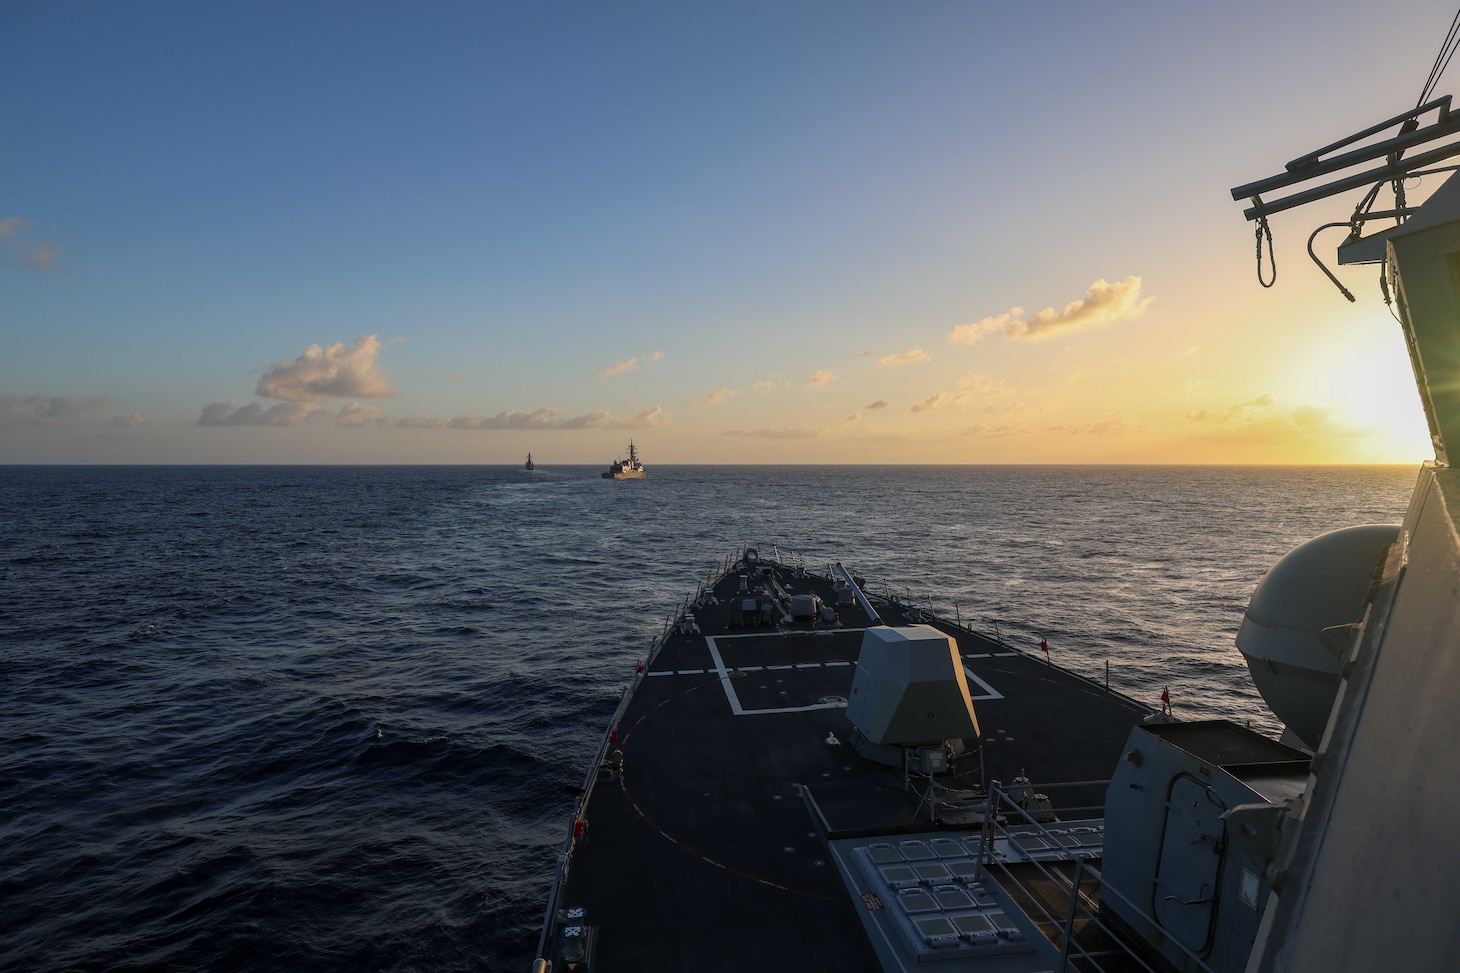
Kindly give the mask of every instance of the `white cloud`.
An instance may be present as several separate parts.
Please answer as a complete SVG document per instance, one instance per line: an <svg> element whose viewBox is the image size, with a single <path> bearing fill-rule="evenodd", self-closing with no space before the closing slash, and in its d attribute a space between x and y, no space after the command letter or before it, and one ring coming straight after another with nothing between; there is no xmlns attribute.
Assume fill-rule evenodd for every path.
<svg viewBox="0 0 1460 973"><path fill-rule="evenodd" d="M957 380L958 387L971 391L988 399L992 399L1007 393L1007 389L1002 380L993 379L981 373L969 372Z"/></svg>
<svg viewBox="0 0 1460 973"><path fill-rule="evenodd" d="M1131 275L1123 281L1112 284L1100 278L1092 284L1083 299L1070 302L1061 312L1049 307L1023 321L1011 322L1005 333L1008 338L1039 340L1109 322L1142 316L1154 298L1141 298L1141 277Z"/></svg>
<svg viewBox="0 0 1460 973"><path fill-rule="evenodd" d="M126 416L113 416L110 421L111 425L116 427L133 428L139 427L147 423L146 418L139 412L134 412Z"/></svg>
<svg viewBox="0 0 1460 973"><path fill-rule="evenodd" d="M613 376L625 373L634 369L637 365L639 358L635 356L620 362L599 367L596 371L598 374L606 376Z"/></svg>
<svg viewBox="0 0 1460 973"><path fill-rule="evenodd" d="M805 427L786 427L782 428L769 428L745 431L737 430L726 430L721 435L776 439L803 439L818 438L823 434L823 430Z"/></svg>
<svg viewBox="0 0 1460 973"><path fill-rule="evenodd" d="M691 404L696 405L712 406L720 404L738 394L738 390L729 388L721 388L711 393L702 399L692 400Z"/></svg>
<svg viewBox="0 0 1460 973"><path fill-rule="evenodd" d="M808 378L808 384L814 387L823 387L837 378L834 374L825 370L819 370Z"/></svg>
<svg viewBox="0 0 1460 973"><path fill-rule="evenodd" d="M915 403L910 406L910 411L915 412L919 412L930 411L937 408L946 402L948 397L944 392L939 392L919 402Z"/></svg>
<svg viewBox="0 0 1460 973"><path fill-rule="evenodd" d="M933 359L922 348L913 348L904 352L881 357L878 361L878 366L892 366L911 363L922 363L929 362Z"/></svg>
<svg viewBox="0 0 1460 973"><path fill-rule="evenodd" d="M916 412L924 412L942 408L956 408L961 406L969 400L973 394L972 390L965 390L951 395L940 391L911 406L909 411Z"/></svg>
<svg viewBox="0 0 1460 973"><path fill-rule="evenodd" d="M614 376L626 373L634 370L642 364L651 364L656 363L665 357L664 352L656 351L640 356L635 356L619 362L602 366L595 370L597 374L605 376Z"/></svg>
<svg viewBox="0 0 1460 973"><path fill-rule="evenodd" d="M1185 414L1186 421L1200 427L1187 438L1198 443L1222 445L1268 445L1297 442L1318 443L1375 435L1376 429L1354 424L1334 410L1311 406L1301 406L1291 409L1277 409L1274 395L1265 393L1234 404L1221 411L1201 410Z"/></svg>
<svg viewBox="0 0 1460 973"><path fill-rule="evenodd" d="M61 396L49 397L0 393L0 426L36 425L44 423L82 420L92 418L117 405L112 399L104 396Z"/></svg>
<svg viewBox="0 0 1460 973"><path fill-rule="evenodd" d="M971 345L976 343L989 333L1006 328L1015 320L1024 313L1022 307L1014 307L1009 311L999 315L986 317L975 323L956 326L947 335L948 339L954 343Z"/></svg>
<svg viewBox="0 0 1460 973"><path fill-rule="evenodd" d="M873 410L887 408L888 404L885 400L879 399L865 406L866 409Z"/></svg>
<svg viewBox="0 0 1460 973"><path fill-rule="evenodd" d="M1046 432L1062 432L1074 436L1078 435L1093 436L1118 435L1139 432L1145 427L1141 426L1130 427L1122 414L1112 414L1087 423L1063 424L1052 425L1046 428Z"/></svg>
<svg viewBox="0 0 1460 973"><path fill-rule="evenodd" d="M966 430L963 435L989 439L1006 438L1025 435L1030 431L1026 425L1002 425L992 426L982 423L978 423Z"/></svg>
<svg viewBox="0 0 1460 973"><path fill-rule="evenodd" d="M0 249L11 249L18 253L21 263L32 268L48 272L59 273L63 271L60 260L65 251L61 245L53 241L29 241L23 236L36 225L20 217L7 217L0 221Z"/></svg>
<svg viewBox="0 0 1460 973"><path fill-rule="evenodd" d="M567 429L633 429L657 427L668 424L669 420L661 408L657 406L631 417L620 417L602 410L565 420L560 428Z"/></svg>
<svg viewBox="0 0 1460 973"><path fill-rule="evenodd" d="M516 430L635 429L656 427L668 424L668 416L658 407L644 411L632 417L620 417L601 410L570 418L563 418L559 410L551 406L534 410L507 410L490 417L468 416L440 419L417 417L402 418L395 424L401 429Z"/></svg>
<svg viewBox="0 0 1460 973"><path fill-rule="evenodd" d="M27 266L44 271L53 273L61 271L60 258L65 252L64 248L52 241L42 241L22 245L22 262Z"/></svg>
<svg viewBox="0 0 1460 973"><path fill-rule="evenodd" d="M1006 338L1013 340L1041 340L1120 320L1140 317L1155 298L1141 297L1141 277L1133 275L1113 284L1099 278L1092 284L1083 298L1069 303L1061 310L1049 307L1025 318L1023 307L1015 307L1002 314L984 318L975 323L954 327L946 337L955 343L973 344L989 333L1002 329Z"/></svg>
<svg viewBox="0 0 1460 973"><path fill-rule="evenodd" d="M1193 441L1210 444L1263 445L1301 443L1330 443L1336 439L1360 438L1375 435L1378 430L1349 423L1335 410L1311 406L1300 406L1290 410L1273 409L1274 399L1272 395L1262 395L1216 413L1205 410L1187 415L1187 420L1203 427L1188 438Z"/></svg>
<svg viewBox="0 0 1460 973"><path fill-rule="evenodd" d="M859 422L862 417L861 411L858 411L851 414L841 421L846 424L849 424Z"/></svg>
<svg viewBox="0 0 1460 973"><path fill-rule="evenodd" d="M356 401L341 407L337 414L329 421L332 426L343 428L363 428L369 426L380 428L389 425L389 420L384 417L381 409L371 406L364 406Z"/></svg>
<svg viewBox="0 0 1460 973"><path fill-rule="evenodd" d="M330 398L380 398L394 395L389 386L388 377L379 370L376 358L383 344L376 335L358 337L349 348L340 341L328 346L310 345L298 359L281 361L270 367L260 380L255 391L258 396L296 402L317 401Z"/></svg>
<svg viewBox="0 0 1460 973"><path fill-rule="evenodd" d="M1187 414L1185 418L1190 422L1199 423L1211 422L1220 425L1236 422L1251 422L1256 415L1265 412L1274 402L1274 398L1271 394L1265 393L1250 399L1235 404L1220 413L1207 410L1201 410Z"/></svg>
<svg viewBox="0 0 1460 973"><path fill-rule="evenodd" d="M196 425L205 427L256 426L297 426L325 419L329 412L320 406L302 402L281 402L265 409L261 403L255 402L239 407L232 401L210 403L204 406Z"/></svg>

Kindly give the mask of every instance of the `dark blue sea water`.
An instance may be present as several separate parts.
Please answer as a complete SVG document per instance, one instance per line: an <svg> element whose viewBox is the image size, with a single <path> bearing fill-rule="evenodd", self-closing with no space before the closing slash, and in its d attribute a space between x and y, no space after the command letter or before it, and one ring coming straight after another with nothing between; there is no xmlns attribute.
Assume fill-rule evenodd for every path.
<svg viewBox="0 0 1460 973"><path fill-rule="evenodd" d="M1275 731L1231 643L1248 596L1266 568L1296 543L1337 526L1400 520L1416 473L1412 468L655 467L647 481L606 482L591 468L184 468L3 467L0 479L0 970L527 970L548 882L581 774L630 674L684 594L744 541L801 552L811 566L839 559L861 575L1030 647L1047 637L1055 660L1094 675L1109 661L1113 685L1152 701L1169 685L1178 716L1228 716Z"/></svg>

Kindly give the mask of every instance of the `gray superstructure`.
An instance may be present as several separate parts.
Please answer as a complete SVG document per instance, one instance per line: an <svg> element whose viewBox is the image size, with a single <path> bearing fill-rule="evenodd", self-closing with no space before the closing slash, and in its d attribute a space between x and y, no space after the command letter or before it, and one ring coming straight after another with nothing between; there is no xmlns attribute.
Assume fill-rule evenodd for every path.
<svg viewBox="0 0 1460 973"><path fill-rule="evenodd" d="M1381 263L1386 298L1391 297L1408 348L1434 445L1436 459L1423 467L1403 523L1374 566L1361 619L1334 641L1340 679L1303 794L1286 805L1268 870L1273 880L1248 970L1305 973L1343 969L1460 970L1460 910L1454 890L1460 855L1453 813L1460 799L1460 543L1460 476L1448 465L1448 444L1460 440L1460 181L1451 174L1421 207L1409 211L1400 198L1388 216L1402 222L1364 237L1361 230L1373 214L1356 209L1349 238L1340 248L1340 263ZM1448 96L1401 116L1401 135L1367 150L1369 158L1384 158L1384 166L1365 175L1390 178L1413 174L1459 153L1460 120L1451 116ZM1405 149L1439 139L1448 142L1405 160ZM1351 179L1304 193L1316 198ZM1318 163L1288 168L1300 174Z"/></svg>
<svg viewBox="0 0 1460 973"><path fill-rule="evenodd" d="M638 456L635 445L631 439L628 448L628 460L615 460L610 466L608 470L601 474L603 478L619 480L632 479L642 479L647 477L647 473Z"/></svg>

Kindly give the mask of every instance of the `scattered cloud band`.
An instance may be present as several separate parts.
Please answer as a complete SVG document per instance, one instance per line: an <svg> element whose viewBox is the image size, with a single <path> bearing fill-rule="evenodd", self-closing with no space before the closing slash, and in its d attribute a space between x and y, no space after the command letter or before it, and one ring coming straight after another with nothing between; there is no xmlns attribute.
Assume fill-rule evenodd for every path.
<svg viewBox="0 0 1460 973"><path fill-rule="evenodd" d="M710 406L718 405L724 402L738 394L738 390L729 388L722 388L713 392L701 399L692 400L691 404L695 405Z"/></svg>
<svg viewBox="0 0 1460 973"><path fill-rule="evenodd" d="M203 408L196 425L203 427L267 426L284 427L298 426L326 419L328 411L317 405L299 402L281 402L267 408L262 403L254 402L239 407L232 401L208 403Z"/></svg>
<svg viewBox="0 0 1460 973"><path fill-rule="evenodd" d="M1015 307L1002 314L986 317L977 322L954 327L947 335L950 342L973 345L987 335L1002 330L1006 339L1038 341L1087 329L1112 322L1142 316L1155 298L1141 296L1142 278L1133 275L1112 284L1101 278L1092 284L1083 298L1069 303L1061 311L1050 306L1026 318L1023 307Z"/></svg>
<svg viewBox="0 0 1460 973"><path fill-rule="evenodd" d="M105 396L55 396L51 397L0 393L0 426L17 426L90 419L117 405L115 401Z"/></svg>
<svg viewBox="0 0 1460 973"><path fill-rule="evenodd" d="M565 419L556 408L548 407L535 410L506 410L494 416L467 416L442 419L419 417L401 418L396 424L398 428L412 429L507 430L539 430L543 431L593 429L629 429L650 428L668 424L668 416L657 406L630 417L623 417L601 410Z"/></svg>
<svg viewBox="0 0 1460 973"><path fill-rule="evenodd" d="M53 241L38 241L27 239L26 235L36 224L17 215L0 219L0 250L9 249L18 254L20 263L31 268L52 273L62 273L64 269L59 261L66 251L61 245Z"/></svg>
<svg viewBox="0 0 1460 973"><path fill-rule="evenodd" d="M642 364L651 364L656 363L665 357L664 352L656 351L640 356L635 356L619 362L602 366L596 369L596 373L603 376L614 376L626 373L634 370Z"/></svg>
<svg viewBox="0 0 1460 973"><path fill-rule="evenodd" d="M910 349L902 353L887 355L878 359L878 365L885 367L914 363L922 363L931 362L932 357L919 347Z"/></svg>

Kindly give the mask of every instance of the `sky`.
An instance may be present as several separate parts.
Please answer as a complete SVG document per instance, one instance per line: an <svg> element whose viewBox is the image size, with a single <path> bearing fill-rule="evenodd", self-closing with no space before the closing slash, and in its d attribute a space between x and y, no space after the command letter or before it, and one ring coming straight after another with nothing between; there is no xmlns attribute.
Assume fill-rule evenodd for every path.
<svg viewBox="0 0 1460 973"><path fill-rule="evenodd" d="M1273 217L1277 286L1256 283L1253 231L1228 189L1281 171L1285 162L1413 106L1455 10L1438 2L903 3L4 4L0 14L0 408L0 463L518 463L607 465L634 439L646 464L701 463L1416 463L1433 457L1399 328L1383 304L1373 267L1338 271L1360 302L1346 303L1303 252L1309 232L1353 208L1353 194ZM1410 187L1420 199L1439 177Z"/></svg>

